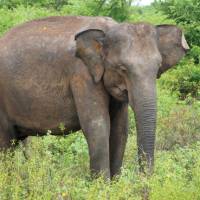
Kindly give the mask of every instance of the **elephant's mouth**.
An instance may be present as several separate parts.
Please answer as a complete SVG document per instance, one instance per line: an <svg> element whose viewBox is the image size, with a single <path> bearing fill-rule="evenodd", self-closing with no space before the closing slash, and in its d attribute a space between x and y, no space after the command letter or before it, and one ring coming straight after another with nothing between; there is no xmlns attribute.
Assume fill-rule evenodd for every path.
<svg viewBox="0 0 200 200"><path fill-rule="evenodd" d="M128 91L126 89L122 90L118 87L113 87L109 89L110 94L115 98L120 101L125 102L129 103L128 102Z"/></svg>

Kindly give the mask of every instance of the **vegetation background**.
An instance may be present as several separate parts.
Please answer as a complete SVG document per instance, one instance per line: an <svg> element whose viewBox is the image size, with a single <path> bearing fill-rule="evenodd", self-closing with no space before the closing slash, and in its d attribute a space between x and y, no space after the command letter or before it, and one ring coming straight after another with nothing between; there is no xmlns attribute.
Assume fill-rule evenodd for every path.
<svg viewBox="0 0 200 200"><path fill-rule="evenodd" d="M182 28L185 32L187 40L191 48L187 56L173 69L164 74L158 81L158 119L156 145L156 159L154 175L149 180L138 173L136 138L135 125L133 114L130 110L130 117L129 137L127 146L121 175L111 182L105 182L101 177L95 180L91 179L89 171L88 152L87 146L83 135L78 132L68 136L58 137L51 136L51 132L47 131L47 136L41 137L30 138L28 148L28 159L25 158L23 152L24 147L21 143L14 152L0 153L0 200L22 200L26 199L65 200L71 199L76 200L92 200L97 199L104 200L124 200L128 199L133 200L138 200L142 198L142 192L144 187L149 188L150 200L200 200L200 99L200 0L158 0L150 6L141 7L135 6L133 0L12 0L0 0L0 34L2 35L12 27L23 22L38 18L55 15L70 15L109 16L120 22L124 21L133 22L144 21L156 24L176 24ZM62 123L60 128L63 128Z"/></svg>

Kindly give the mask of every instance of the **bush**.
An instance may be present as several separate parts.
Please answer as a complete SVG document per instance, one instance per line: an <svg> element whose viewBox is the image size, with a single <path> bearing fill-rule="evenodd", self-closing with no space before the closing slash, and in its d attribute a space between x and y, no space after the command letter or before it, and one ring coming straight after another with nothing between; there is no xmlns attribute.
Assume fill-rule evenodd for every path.
<svg viewBox="0 0 200 200"><path fill-rule="evenodd" d="M171 150L171 151L177 147L183 147L192 145L196 143L196 141L200 141L200 102L194 101L191 105L187 105L188 101L187 100L183 101L177 101L177 95L173 93L173 94L168 90L161 89L159 83L158 88L158 109L156 141L156 148L159 150Z"/></svg>
<svg viewBox="0 0 200 200"><path fill-rule="evenodd" d="M198 142L190 148L177 148L172 152L161 152L157 153L156 167L155 172L151 180L150 185L151 190L150 197L151 200L198 200L200 197L200 190L199 186L200 182L199 172L200 168L200 161L199 157L200 149L200 143Z"/></svg>
<svg viewBox="0 0 200 200"><path fill-rule="evenodd" d="M154 7L150 6L146 6L144 7L132 7L131 10L131 14L128 20L131 22L145 22L157 25L162 24L175 24L175 21L172 19L166 18L168 17L161 12L155 9Z"/></svg>
<svg viewBox="0 0 200 200"><path fill-rule="evenodd" d="M156 148L162 150L171 150L178 146L181 147L189 146L190 145L196 143L196 141L200 141L200 111L199 107L200 103L195 106L187 106L189 107L181 106L177 106L173 108L172 109L168 116L164 117L158 119L157 137Z"/></svg>
<svg viewBox="0 0 200 200"><path fill-rule="evenodd" d="M194 59L194 63L196 64L200 64L200 46L193 45L190 51L189 52L189 56Z"/></svg>
<svg viewBox="0 0 200 200"><path fill-rule="evenodd" d="M169 89L173 92L177 93L180 99L184 100L188 97L197 98L195 99L200 99L200 65L195 65L193 60L189 60L185 59L187 60L181 62L176 68L176 69L171 70L165 74L164 73L159 81L160 85L164 88Z"/></svg>
<svg viewBox="0 0 200 200"><path fill-rule="evenodd" d="M55 11L48 10L44 8L31 7L27 7L21 6L19 7L12 9L14 10L4 9L0 8L0 35L7 31L12 27L18 24L20 24L26 21L27 21L44 17L49 16L59 15L59 13Z"/></svg>
<svg viewBox="0 0 200 200"><path fill-rule="evenodd" d="M57 10L59 10L62 6L70 4L68 0L33 0L35 1L31 0L0 0L0 8L6 8L11 9L15 8L19 6L33 6L49 8L53 8Z"/></svg>
<svg viewBox="0 0 200 200"><path fill-rule="evenodd" d="M134 0L84 0L86 1L78 0L34 0L36 1L28 0L0 0L0 9L7 9L12 10L21 7L29 8L30 7L48 9L54 11L60 12L64 15L76 15L97 16L108 16L118 21L124 21L129 19L131 12L131 5L133 1Z"/></svg>
<svg viewBox="0 0 200 200"><path fill-rule="evenodd" d="M172 19L178 24L182 26L186 31L186 38L190 45L195 45L200 46L200 36L199 38L200 30L200 11L199 13L200 7L199 0L157 0L154 4L156 8L157 9L161 11L171 19Z"/></svg>
<svg viewBox="0 0 200 200"><path fill-rule="evenodd" d="M183 1L175 0L157 0L154 4L155 8L165 14L169 19L173 19L177 24L183 28L186 36L186 39L189 44L191 48L190 53L189 51L188 57L194 61L187 60L178 66L176 70L174 70L166 75L166 79L163 83L164 87L169 87L173 91L178 92L180 99L184 99L188 97L188 96L194 98L199 99L200 97L200 40L200 36L199 38L200 32L200 5L199 0L181 0Z"/></svg>

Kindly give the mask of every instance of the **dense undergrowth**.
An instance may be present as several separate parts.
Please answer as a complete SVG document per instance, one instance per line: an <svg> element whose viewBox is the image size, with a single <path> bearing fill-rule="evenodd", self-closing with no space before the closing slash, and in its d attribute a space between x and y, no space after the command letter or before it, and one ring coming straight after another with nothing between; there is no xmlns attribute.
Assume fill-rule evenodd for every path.
<svg viewBox="0 0 200 200"><path fill-rule="evenodd" d="M49 135L42 137L37 137L29 138L25 157L23 144L18 145L14 151L4 152L0 152L0 200L7 200L42 199L49 200L56 199L91 200L95 199L104 200L110 199L131 200L140 200L145 188L149 188L149 195L151 200L196 200L200 199L200 107L199 97L200 85L199 79L200 75L199 65L195 63L195 58L194 53L198 59L198 50L194 50L193 56L185 59L174 69L164 74L158 82L158 112L156 146L156 156L155 171L152 177L148 179L141 175L138 171L136 139L136 135L134 117L130 109L129 122L130 120L129 135L121 176L117 177L111 182L105 182L101 177L97 179L91 179L89 171L89 160L86 142L81 132L74 133L68 136L58 137ZM29 20L52 15L59 15L78 14L80 8L64 6L58 10L42 7L30 5L26 6L20 4L11 9L1 6L0 11L0 35L4 34L7 30L15 25ZM131 21L147 21L155 24L166 23L175 23L173 20L164 18L166 17L152 8L132 8L133 14L126 20Z"/></svg>

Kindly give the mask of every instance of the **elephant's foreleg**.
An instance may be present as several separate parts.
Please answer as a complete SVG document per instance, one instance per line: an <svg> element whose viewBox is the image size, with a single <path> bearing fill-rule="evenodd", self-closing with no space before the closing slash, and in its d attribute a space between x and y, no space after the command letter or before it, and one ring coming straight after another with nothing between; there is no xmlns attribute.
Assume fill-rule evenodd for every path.
<svg viewBox="0 0 200 200"><path fill-rule="evenodd" d="M106 178L110 178L109 150L109 145L110 123L109 112L108 97L103 88L102 84L94 84L92 80L84 79L78 76L73 78L71 82L71 87L79 118L80 124L87 141L89 149L90 159L90 167L92 172L96 174L102 172Z"/></svg>
<svg viewBox="0 0 200 200"><path fill-rule="evenodd" d="M112 99L110 103L110 109L111 123L110 142L110 161L111 177L120 173L120 169L122 165L123 157L127 140L128 132L128 107L127 103L122 103Z"/></svg>

